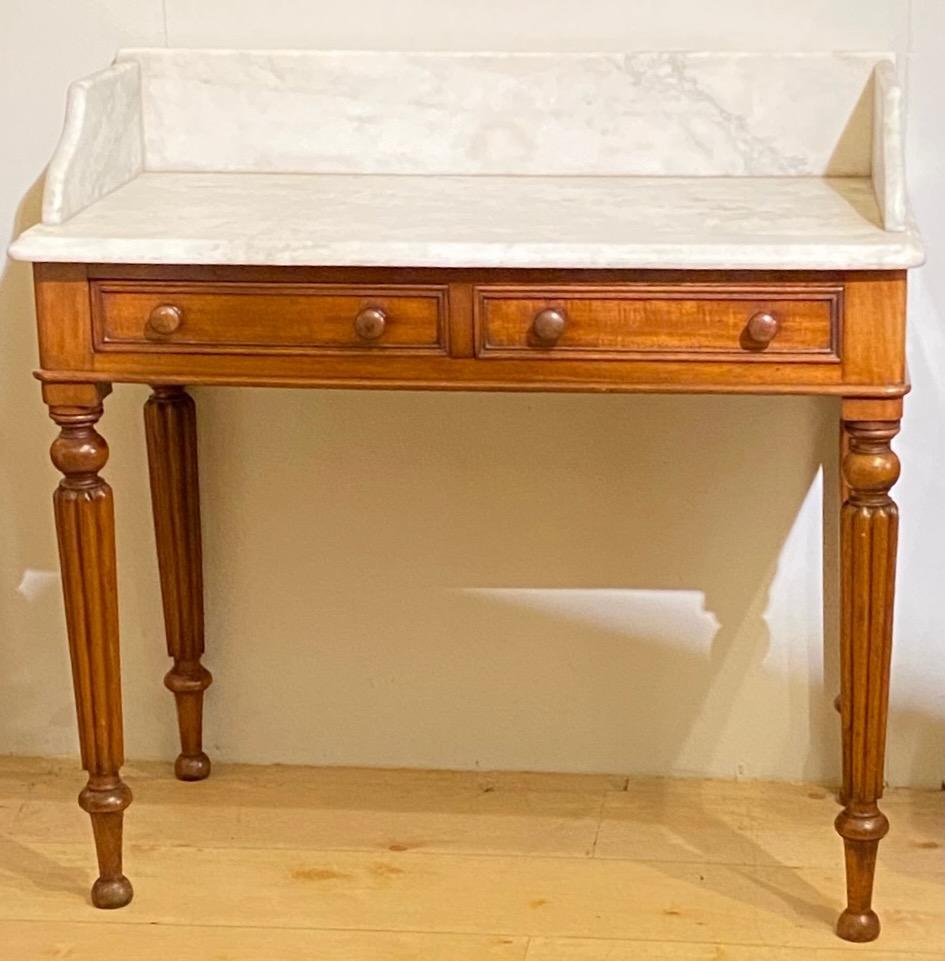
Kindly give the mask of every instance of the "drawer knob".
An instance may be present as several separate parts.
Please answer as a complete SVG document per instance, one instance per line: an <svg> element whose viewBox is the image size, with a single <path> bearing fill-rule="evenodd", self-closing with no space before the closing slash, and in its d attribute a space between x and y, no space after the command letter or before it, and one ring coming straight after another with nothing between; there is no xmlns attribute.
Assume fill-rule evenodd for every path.
<svg viewBox="0 0 945 961"><path fill-rule="evenodd" d="M752 343L760 346L769 344L779 332L780 324L776 316L768 312L757 312L749 319L746 329L749 338Z"/></svg>
<svg viewBox="0 0 945 961"><path fill-rule="evenodd" d="M543 343L552 344L560 338L567 324L566 314L561 310L550 308L542 311L535 316L532 327L533 332L536 338Z"/></svg>
<svg viewBox="0 0 945 961"><path fill-rule="evenodd" d="M174 332L180 327L183 317L181 309L175 305L167 304L160 304L152 309L148 318L148 327L154 332L160 334L169 334Z"/></svg>
<svg viewBox="0 0 945 961"><path fill-rule="evenodd" d="M369 307L362 310L355 319L354 326L356 332L362 339L375 340L381 337L385 330L387 319L385 311L376 307Z"/></svg>

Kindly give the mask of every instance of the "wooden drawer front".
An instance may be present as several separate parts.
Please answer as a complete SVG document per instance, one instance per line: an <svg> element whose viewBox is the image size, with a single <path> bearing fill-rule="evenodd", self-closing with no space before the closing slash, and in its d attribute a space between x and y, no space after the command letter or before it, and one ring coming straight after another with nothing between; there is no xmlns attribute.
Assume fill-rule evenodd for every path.
<svg viewBox="0 0 945 961"><path fill-rule="evenodd" d="M138 282L94 281L91 300L97 350L167 350L169 346L176 352L333 352L337 351L446 352L446 287L363 287L356 286L222 283L206 284L147 284Z"/></svg>
<svg viewBox="0 0 945 961"><path fill-rule="evenodd" d="M842 287L765 288L633 287L612 288L562 287L557 289L501 286L477 287L475 302L478 355L485 357L533 356L544 359L587 357L614 359L681 357L712 360L838 361Z"/></svg>

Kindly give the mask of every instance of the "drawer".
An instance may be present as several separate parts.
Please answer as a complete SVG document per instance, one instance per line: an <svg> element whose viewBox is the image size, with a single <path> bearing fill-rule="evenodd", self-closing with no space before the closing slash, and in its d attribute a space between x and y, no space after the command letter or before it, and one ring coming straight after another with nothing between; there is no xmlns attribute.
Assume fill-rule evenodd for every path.
<svg viewBox="0 0 945 961"><path fill-rule="evenodd" d="M270 283L149 283L134 281L95 281L92 286L92 315L97 350L173 350L177 352L284 352L294 353L395 351L399 353L428 352L444 353L447 349L446 286L352 286Z"/></svg>
<svg viewBox="0 0 945 961"><path fill-rule="evenodd" d="M763 286L713 288L694 286L544 287L478 286L475 299L477 353L484 358L501 357L632 359L681 358L715 360L839 362L842 286L767 287Z"/></svg>

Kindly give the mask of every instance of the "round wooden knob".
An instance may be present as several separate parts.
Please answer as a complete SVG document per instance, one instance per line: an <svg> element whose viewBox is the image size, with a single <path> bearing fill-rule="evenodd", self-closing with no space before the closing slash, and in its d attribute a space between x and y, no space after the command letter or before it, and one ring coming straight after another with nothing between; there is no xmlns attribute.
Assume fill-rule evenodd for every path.
<svg viewBox="0 0 945 961"><path fill-rule="evenodd" d="M356 333L362 338L368 340L378 339L384 333L387 321L387 315L382 309L375 307L369 307L362 310L355 319L354 325Z"/></svg>
<svg viewBox="0 0 945 961"><path fill-rule="evenodd" d="M567 324L567 317L562 310L550 308L539 312L534 319L532 327L533 332L537 339L545 343L552 343L559 339Z"/></svg>
<svg viewBox="0 0 945 961"><path fill-rule="evenodd" d="M749 319L746 329L748 336L752 342L758 345L768 345L779 332L780 326L778 319L772 314L768 312L758 312Z"/></svg>
<svg viewBox="0 0 945 961"><path fill-rule="evenodd" d="M153 308L148 318L148 327L157 334L170 334L177 330L182 323L183 315L179 307L168 304L162 304Z"/></svg>

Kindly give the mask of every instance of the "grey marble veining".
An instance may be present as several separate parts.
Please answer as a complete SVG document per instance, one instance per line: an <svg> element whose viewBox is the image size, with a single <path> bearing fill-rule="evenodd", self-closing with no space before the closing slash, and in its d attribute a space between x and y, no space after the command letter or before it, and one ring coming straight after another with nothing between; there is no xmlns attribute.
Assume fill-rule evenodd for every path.
<svg viewBox="0 0 945 961"><path fill-rule="evenodd" d="M922 251L914 232L884 232L869 178L672 178L411 176L232 173L149 173L143 174L62 225L33 227L10 250L16 258L131 263L488 267L830 269L908 267L921 261Z"/></svg>
<svg viewBox="0 0 945 961"><path fill-rule="evenodd" d="M147 169L152 170L256 170L274 172L550 175L864 176L870 173L871 102L867 94L876 54L779 55L694 53L556 54L263 51L126 50L118 59L141 64Z"/></svg>
<svg viewBox="0 0 945 961"><path fill-rule="evenodd" d="M904 187L902 92L891 59L881 54L447 54L292 51L128 50L111 68L71 85L64 133L47 173L42 222L15 241L10 255L28 260L165 263L722 268L893 268L913 266L923 258Z"/></svg>
<svg viewBox="0 0 945 961"><path fill-rule="evenodd" d="M47 171L43 200L43 222L58 224L132 178L143 169L142 109L138 63L131 61L117 64L70 85L64 128L54 156Z"/></svg>

